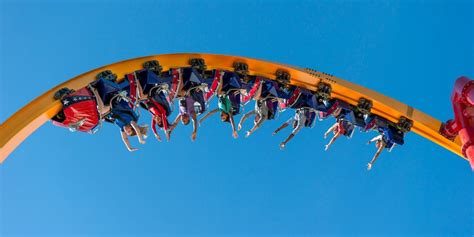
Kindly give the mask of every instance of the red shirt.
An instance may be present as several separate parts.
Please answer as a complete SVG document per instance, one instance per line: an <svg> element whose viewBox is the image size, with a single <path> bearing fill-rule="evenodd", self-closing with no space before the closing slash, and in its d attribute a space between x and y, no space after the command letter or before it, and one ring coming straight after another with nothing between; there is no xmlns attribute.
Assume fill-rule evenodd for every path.
<svg viewBox="0 0 474 237"><path fill-rule="evenodd" d="M152 115L152 120L151 124L153 132L156 133L157 133L156 128L156 123L154 117L157 116L161 117L161 118L163 125L164 130L167 131L168 129L168 122L167 118L166 111L163 106L152 99L149 99L148 103L149 107L149 111Z"/></svg>

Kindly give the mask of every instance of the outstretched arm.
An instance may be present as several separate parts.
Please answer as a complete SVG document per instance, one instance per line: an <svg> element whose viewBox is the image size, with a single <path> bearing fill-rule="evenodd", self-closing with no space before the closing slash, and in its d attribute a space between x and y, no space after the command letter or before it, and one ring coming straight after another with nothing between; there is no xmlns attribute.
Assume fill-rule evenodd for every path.
<svg viewBox="0 0 474 237"><path fill-rule="evenodd" d="M98 109L98 111L101 117L107 113L109 108L105 106L96 88L89 86L89 88L94 95L95 99L96 98Z"/></svg>
<svg viewBox="0 0 474 237"><path fill-rule="evenodd" d="M137 83L137 88L139 99L138 97L139 102L141 100L144 100L148 97L143 93L143 89L139 81L137 79L136 85ZM136 76L135 77L136 79Z"/></svg>
<svg viewBox="0 0 474 237"><path fill-rule="evenodd" d="M156 125L157 125L154 118L152 117L151 125L153 133L157 140L161 142L161 138L158 133L156 129Z"/></svg>
<svg viewBox="0 0 474 237"><path fill-rule="evenodd" d="M133 151L139 150L137 148L133 148L130 144L130 143L128 139L128 136L124 133L126 132L121 131L121 135L123 143L124 143L128 150L132 152Z"/></svg>
<svg viewBox="0 0 474 237"><path fill-rule="evenodd" d="M249 112L244 115L241 119L238 125L238 131L240 131L244 122L248 119L248 117L256 113L256 112L257 111L253 110Z"/></svg>
<svg viewBox="0 0 474 237"><path fill-rule="evenodd" d="M181 117L181 114L179 114L175 119L173 123L170 127L170 129L169 133L170 133L174 130L178 123Z"/></svg>
<svg viewBox="0 0 474 237"><path fill-rule="evenodd" d="M238 138L238 134L235 128L235 124L234 119L232 113L231 115L230 113L229 118L231 124L233 137L237 139Z"/></svg>
<svg viewBox="0 0 474 237"><path fill-rule="evenodd" d="M139 126L138 125L135 121L132 121L130 124L135 131L137 135L137 137L139 141L141 144L145 144L145 139L144 141L143 135L141 131Z"/></svg>
<svg viewBox="0 0 474 237"><path fill-rule="evenodd" d="M206 115L199 120L199 124L200 124L206 119L214 114L220 110L216 108L216 109L213 110L208 112Z"/></svg>
<svg viewBox="0 0 474 237"><path fill-rule="evenodd" d="M192 117L193 125L193 132L191 136L192 141L195 141L197 134L198 123L197 118L195 112Z"/></svg>

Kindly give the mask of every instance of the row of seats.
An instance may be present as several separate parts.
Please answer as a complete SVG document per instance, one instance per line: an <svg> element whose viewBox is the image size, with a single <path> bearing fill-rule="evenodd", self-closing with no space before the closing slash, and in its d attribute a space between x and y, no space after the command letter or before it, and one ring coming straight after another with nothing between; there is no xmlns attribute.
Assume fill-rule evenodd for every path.
<svg viewBox="0 0 474 237"><path fill-rule="evenodd" d="M405 133L411 129L411 121L402 118L399 123L394 123L384 118L370 113L372 103L362 97L357 106L338 99L331 98L331 88L329 84L320 82L316 91L290 85L290 75L283 71L277 71L275 80L254 75L249 75L247 70L248 66L243 63L237 63L234 71L217 69L207 70L203 59L191 59L189 67L172 68L164 72L157 61L144 62L144 68L128 74L121 81L112 71L104 71L98 74L96 80L87 86L76 91L64 88L55 93L55 98L61 101L63 108L52 120L55 125L68 128L73 131L78 131L94 133L101 127L103 122L112 123L119 127L123 141L128 150L135 151L128 138L136 135L140 143L145 143L148 131L148 125L138 125L140 107L152 115L151 126L154 136L161 141L157 128L162 129L168 141L172 132L179 123L186 125L192 123L193 127L191 139L196 140L198 129L206 119L216 113L220 113L220 121L231 124L232 134L236 139L245 121L253 116L253 126L245 133L246 138L257 130L267 120L277 119L279 113L288 110L293 110L295 115L275 130L274 135L290 125L294 129L280 145L281 150L304 127L313 127L316 119L324 120L332 116L337 121L325 134L326 138L332 131L334 135L326 146L326 150L341 136L351 137L358 126L361 132L375 131L379 134L368 143L375 142L377 151L368 166L369 170L383 149L391 150L396 144L403 145ZM238 122L235 117L243 113L245 107L250 101L254 101L253 109L243 114ZM210 102L216 96L218 108L210 109ZM172 122L169 117L174 113L178 114ZM178 101L178 111L175 111L174 101Z"/></svg>

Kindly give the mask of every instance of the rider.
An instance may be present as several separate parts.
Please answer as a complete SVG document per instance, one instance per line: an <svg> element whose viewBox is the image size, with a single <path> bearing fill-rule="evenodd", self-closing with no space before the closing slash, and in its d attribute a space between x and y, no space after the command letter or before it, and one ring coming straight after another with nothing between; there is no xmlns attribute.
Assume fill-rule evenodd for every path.
<svg viewBox="0 0 474 237"><path fill-rule="evenodd" d="M198 126L197 115L203 113L206 108L206 102L205 104L202 88L204 86L200 77L196 71L192 68L184 68L182 69L173 69L172 72L174 78L177 74L179 76L180 86L178 87L178 91L177 95L179 98L179 109L180 113L175 119L172 125L171 124L170 132L174 130L178 124L179 120L184 125L188 125L191 119L193 122L193 131L191 137L192 141L196 140Z"/></svg>
<svg viewBox="0 0 474 237"><path fill-rule="evenodd" d="M130 143L128 137L136 135L140 143L144 144L147 136L147 132L148 126L144 125L140 127L137 123L139 117L124 98L123 91L119 93L116 97L112 99L109 105L104 105L104 104L97 89L91 86L89 88L97 99L98 109L101 116L105 118L106 121L115 123L120 129L122 139L125 145L129 151L135 151L139 149L133 148Z"/></svg>
<svg viewBox="0 0 474 237"><path fill-rule="evenodd" d="M389 151L397 144L403 145L403 133L393 133L395 132L389 127L379 128L379 135L370 140L367 144L369 144L375 142L375 147L376 145L377 150L371 161L368 164L368 170L371 170L372 167L384 148L389 150ZM398 136L394 135L398 134Z"/></svg>
<svg viewBox="0 0 474 237"><path fill-rule="evenodd" d="M316 112L313 110L309 108L300 108L295 110L295 116L284 123L278 128L274 131L272 135L276 135L277 133L291 124L292 124L293 130L291 134L281 143L280 144L280 149L284 149L287 143L304 127L312 127L314 123L316 116Z"/></svg>
<svg viewBox="0 0 474 237"><path fill-rule="evenodd" d="M254 125L250 130L246 132L246 136L244 137L248 137L260 127L266 120L273 119L276 112L275 112L278 108L278 101L274 101L273 99L259 99L255 101L255 109L245 114L241 119L238 125L238 130L242 129L242 125L248 117L255 114ZM276 103L276 107L275 109L275 105Z"/></svg>
<svg viewBox="0 0 474 237"><path fill-rule="evenodd" d="M211 90L205 95L205 98L208 102L214 94L217 94L218 100L218 108L212 110L205 115L199 122L202 123L206 119L212 115L220 111L220 118L222 122L230 122L232 129L232 134L234 138L239 137L235 128L234 116L240 113L240 108L241 96L240 92L241 88L241 84L240 79L237 75L230 72L226 72L221 70L215 70L214 80L211 86Z"/></svg>
<svg viewBox="0 0 474 237"><path fill-rule="evenodd" d="M350 136L352 129L353 131L353 126L350 122L345 119L341 118L338 118L336 123L328 129L324 135L325 140L331 131L335 135L331 138L330 142L326 145L325 146L325 151L327 151L334 142L342 135L346 136Z"/></svg>
<svg viewBox="0 0 474 237"><path fill-rule="evenodd" d="M152 116L151 124L152 130L157 140L161 142L161 138L156 129L156 125L164 130L166 137L169 142L170 138L170 131L168 117L171 114L172 110L168 97L164 91L168 91L169 85L165 83L161 83L160 79L154 74L152 74L146 71L139 71L138 73L128 74L127 77L131 87L134 85L136 86L137 95L140 106L145 109L149 111ZM144 87L147 92L145 95L144 91ZM149 88L151 84L153 87ZM129 90L133 92L132 88ZM156 84L160 84L157 87Z"/></svg>
<svg viewBox="0 0 474 237"><path fill-rule="evenodd" d="M366 169L370 170L377 159L381 153L383 149L387 146L387 142L386 139L383 134L380 134L378 135L367 142L367 144L371 144L371 143L375 142L375 147L376 145L377 150L371 161L367 164L368 168Z"/></svg>
<svg viewBox="0 0 474 237"><path fill-rule="evenodd" d="M242 129L242 125L248 117L255 114L254 125L250 130L246 132L246 137L250 136L254 132L267 120L271 120L275 118L275 117L278 112L278 96L275 86L274 82L261 79L257 78L253 87L248 94L244 97L244 101L248 101L252 96L255 101L255 109L245 114L241 119L238 126L238 130Z"/></svg>

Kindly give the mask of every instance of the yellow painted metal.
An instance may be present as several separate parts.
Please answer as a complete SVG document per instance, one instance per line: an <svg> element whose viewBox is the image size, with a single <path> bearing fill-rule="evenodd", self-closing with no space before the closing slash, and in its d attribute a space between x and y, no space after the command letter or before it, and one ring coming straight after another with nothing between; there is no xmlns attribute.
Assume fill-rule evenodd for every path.
<svg viewBox="0 0 474 237"><path fill-rule="evenodd" d="M233 62L246 62L249 67L249 74L275 79L275 72L279 69L285 70L291 74L291 84L314 90L320 81L326 82L332 86L332 97L344 100L352 104L356 105L361 97L372 100L373 104L372 113L383 117L393 122L397 122L400 117L404 116L414 121L412 131L424 137L462 157L460 141L457 140L453 142L441 136L438 132L441 122L426 114L400 102L371 90L333 76L324 73L277 63L243 57L196 53L183 53L181 54L170 54L142 57L119 62L92 70L69 80L51 89L22 108L0 125L0 164L4 161L8 156L21 142L58 112L62 109L60 102L53 99L54 93L61 88L66 87L76 90L85 86L95 79L96 74L104 70L110 70L117 74L119 78L126 74L142 68L143 63L150 60L158 60L165 70L171 68L189 66L188 61L192 58L203 58L209 69L222 69L233 70Z"/></svg>

